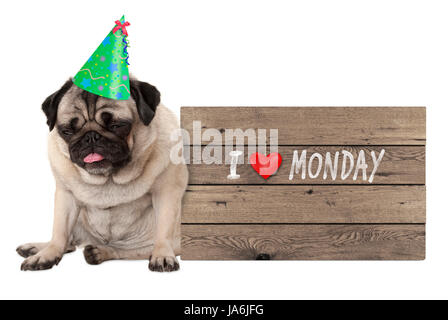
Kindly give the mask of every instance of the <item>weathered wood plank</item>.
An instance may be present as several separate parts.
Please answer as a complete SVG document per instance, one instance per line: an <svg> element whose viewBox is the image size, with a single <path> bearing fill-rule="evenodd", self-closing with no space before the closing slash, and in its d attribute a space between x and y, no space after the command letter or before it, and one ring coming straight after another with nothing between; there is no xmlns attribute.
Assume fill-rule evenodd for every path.
<svg viewBox="0 0 448 320"><path fill-rule="evenodd" d="M189 186L183 200L182 223L189 223L425 223L425 186L272 186Z"/></svg>
<svg viewBox="0 0 448 320"><path fill-rule="evenodd" d="M378 156L381 150L385 150L384 156L374 177L372 184L425 184L425 146L390 146L386 147L336 146L284 146L277 149L282 156L283 162L277 173L266 180L259 175L249 164L247 146L244 151L244 164L239 164L236 171L241 177L236 180L226 179L229 172L229 164L207 164L203 161L199 164L193 164L193 155L202 155L205 147L190 148L189 183L194 184L371 184L363 179L359 172L357 179L353 181L353 173L345 180L341 179L342 156L341 151L345 150L351 152L355 158L355 164L360 150L364 151L368 166L367 171L367 180L373 168L373 163L371 155L372 150ZM303 149L307 149L307 161L315 151L323 156L323 166L321 172L317 178L311 179L307 173L306 178L302 179L300 174L294 174L293 180L289 180L290 172L294 150L298 150L299 156ZM330 152L333 162L336 151L339 151L338 168L338 175L333 181L329 172L325 180L323 176L326 152ZM312 172L316 172L318 161L313 161ZM221 156L224 163L225 151L222 147Z"/></svg>
<svg viewBox="0 0 448 320"><path fill-rule="evenodd" d="M426 137L426 131L425 127L426 115L424 107L181 107L181 124L192 136L193 128L193 121L202 121L200 126L203 131L209 128L214 128L224 132L225 129L234 129L239 128L245 131L250 128L257 129L279 129L278 133L279 145L417 145L425 145ZM234 143L233 137L227 137L223 142L230 144ZM202 141L203 146L210 141ZM267 136L269 143L269 130Z"/></svg>
<svg viewBox="0 0 448 320"><path fill-rule="evenodd" d="M251 260L269 257L273 260L423 260L425 256L425 225L413 224L415 225L182 225L182 260Z"/></svg>

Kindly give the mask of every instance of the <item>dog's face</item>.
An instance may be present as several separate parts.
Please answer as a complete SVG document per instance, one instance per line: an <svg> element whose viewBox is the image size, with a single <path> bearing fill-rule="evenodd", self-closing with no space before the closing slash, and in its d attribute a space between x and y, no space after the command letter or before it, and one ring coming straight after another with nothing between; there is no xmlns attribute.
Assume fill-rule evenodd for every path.
<svg viewBox="0 0 448 320"><path fill-rule="evenodd" d="M124 167L130 161L132 146L130 135L134 127L141 124L148 126L155 115L156 108L160 101L160 94L155 87L143 82L131 80L130 84L132 100L114 100L98 96L78 88L69 79L62 88L47 98L43 104L42 108L47 117L47 123L51 131L55 129L66 145L71 161L91 174L107 175Z"/></svg>

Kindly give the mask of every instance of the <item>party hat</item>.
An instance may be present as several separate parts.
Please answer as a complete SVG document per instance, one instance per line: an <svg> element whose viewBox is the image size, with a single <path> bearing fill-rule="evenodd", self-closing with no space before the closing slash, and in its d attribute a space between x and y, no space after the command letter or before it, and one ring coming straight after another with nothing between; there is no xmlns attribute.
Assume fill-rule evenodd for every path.
<svg viewBox="0 0 448 320"><path fill-rule="evenodd" d="M78 72L73 79L74 84L87 91L103 97L118 100L126 100L130 98L129 74L128 65L128 54L127 50L128 44L127 38L128 34L126 28L130 24L124 20L124 14L120 20L115 21L115 26L83 66Z"/></svg>

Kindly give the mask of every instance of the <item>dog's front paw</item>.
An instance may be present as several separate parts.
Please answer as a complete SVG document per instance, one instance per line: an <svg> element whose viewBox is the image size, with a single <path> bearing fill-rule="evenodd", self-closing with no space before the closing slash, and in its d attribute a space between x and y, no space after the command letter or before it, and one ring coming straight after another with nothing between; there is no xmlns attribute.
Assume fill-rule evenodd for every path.
<svg viewBox="0 0 448 320"><path fill-rule="evenodd" d="M25 244L18 247L16 250L17 253L24 258L27 258L36 254L40 251L39 250L33 243L28 243L30 244Z"/></svg>
<svg viewBox="0 0 448 320"><path fill-rule="evenodd" d="M23 262L21 266L21 270L26 271L34 271L51 269L54 265L58 265L63 255L58 252L58 251L51 247L48 247L34 255L29 257Z"/></svg>
<svg viewBox="0 0 448 320"><path fill-rule="evenodd" d="M151 271L162 272L171 272L179 270L180 267L178 262L175 256L158 256L152 255L150 258L149 268Z"/></svg>

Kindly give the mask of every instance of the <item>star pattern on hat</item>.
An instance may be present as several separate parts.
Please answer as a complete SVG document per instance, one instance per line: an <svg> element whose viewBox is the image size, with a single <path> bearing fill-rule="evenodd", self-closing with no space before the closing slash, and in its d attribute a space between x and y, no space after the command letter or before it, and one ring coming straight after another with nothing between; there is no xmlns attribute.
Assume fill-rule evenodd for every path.
<svg viewBox="0 0 448 320"><path fill-rule="evenodd" d="M116 72L114 71L118 71L118 64L114 63L111 63L108 69L109 69L111 73Z"/></svg>
<svg viewBox="0 0 448 320"><path fill-rule="evenodd" d="M81 85L84 87L90 87L91 85L91 80L89 79L84 78L81 82Z"/></svg>
<svg viewBox="0 0 448 320"><path fill-rule="evenodd" d="M103 40L102 45L104 46L108 46L106 45L110 44L110 40L109 37L107 37Z"/></svg>

